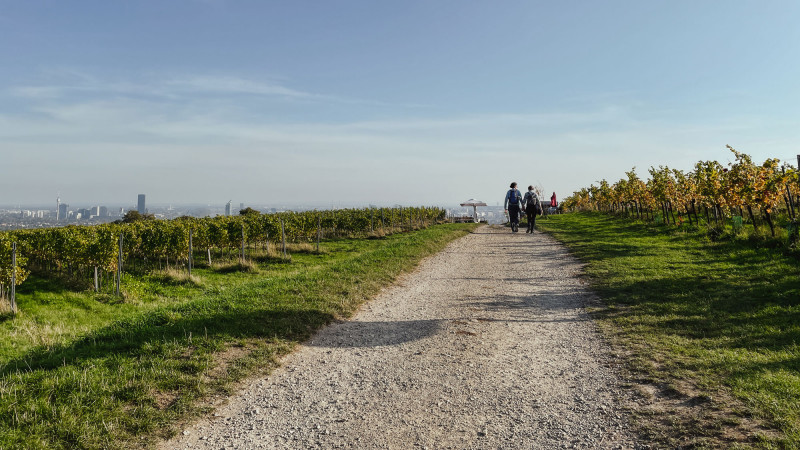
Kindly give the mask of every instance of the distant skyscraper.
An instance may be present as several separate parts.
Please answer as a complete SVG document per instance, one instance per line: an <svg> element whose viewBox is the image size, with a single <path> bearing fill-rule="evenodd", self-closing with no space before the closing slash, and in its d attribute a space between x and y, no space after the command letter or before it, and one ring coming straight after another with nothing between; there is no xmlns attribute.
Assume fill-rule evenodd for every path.
<svg viewBox="0 0 800 450"><path fill-rule="evenodd" d="M102 217L108 217L108 208L105 206L100 206L99 209L99 216Z"/></svg>
<svg viewBox="0 0 800 450"><path fill-rule="evenodd" d="M69 205L64 203L59 203L57 219L60 220L66 220L68 217L68 209Z"/></svg>
<svg viewBox="0 0 800 450"><path fill-rule="evenodd" d="M61 210L60 206L61 204L60 195L58 195L57 198L57 202L56 219L57 221L60 220L61 215L60 214L60 210Z"/></svg>
<svg viewBox="0 0 800 450"><path fill-rule="evenodd" d="M144 214L146 213L145 200L145 194L139 194L138 197L138 205L137 209L140 214Z"/></svg>
<svg viewBox="0 0 800 450"><path fill-rule="evenodd" d="M244 209L244 203L242 203L244 202L240 203L240 211Z"/></svg>
<svg viewBox="0 0 800 450"><path fill-rule="evenodd" d="M231 214L231 205L232 201L228 201L225 207L225 214L226 216L230 216Z"/></svg>

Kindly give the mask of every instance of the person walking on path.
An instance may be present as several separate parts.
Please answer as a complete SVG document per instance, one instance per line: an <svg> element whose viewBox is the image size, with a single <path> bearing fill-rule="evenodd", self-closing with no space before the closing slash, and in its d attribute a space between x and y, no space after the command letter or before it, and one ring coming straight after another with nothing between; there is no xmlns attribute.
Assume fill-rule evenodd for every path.
<svg viewBox="0 0 800 450"><path fill-rule="evenodd" d="M541 213L541 204L539 198L534 190L533 186L529 186L524 198L525 212L526 212L528 225L526 233L534 233L535 220L536 216Z"/></svg>
<svg viewBox="0 0 800 450"><path fill-rule="evenodd" d="M512 182L505 198L504 205L504 209L509 215L509 219L511 224L512 232L517 232L518 230L520 211L521 213L522 196L519 190L516 188L517 184L516 182Z"/></svg>

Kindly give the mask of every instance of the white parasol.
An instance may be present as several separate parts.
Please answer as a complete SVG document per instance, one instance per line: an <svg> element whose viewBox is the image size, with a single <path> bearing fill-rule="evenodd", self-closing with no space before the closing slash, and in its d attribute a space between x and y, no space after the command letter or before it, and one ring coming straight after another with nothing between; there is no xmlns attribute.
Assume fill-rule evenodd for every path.
<svg viewBox="0 0 800 450"><path fill-rule="evenodd" d="M460 206L464 207L465 206L472 206L473 208L473 216L474 222L478 223L477 208L479 206L488 206L485 202L478 200L474 199L470 199L466 201L461 203Z"/></svg>

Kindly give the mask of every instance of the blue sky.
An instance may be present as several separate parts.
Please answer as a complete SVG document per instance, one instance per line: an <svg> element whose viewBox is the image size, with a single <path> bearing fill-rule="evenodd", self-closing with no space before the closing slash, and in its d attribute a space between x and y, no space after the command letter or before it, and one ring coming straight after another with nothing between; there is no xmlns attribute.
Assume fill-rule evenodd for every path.
<svg viewBox="0 0 800 450"><path fill-rule="evenodd" d="M51 203L58 192L66 203L134 203L137 193L146 193L150 203L211 203L355 205L366 204L454 204L471 197L494 203L501 201L510 181L537 185L562 197L599 179L617 180L634 165L641 174L659 164L689 170L698 159L730 160L727 143L760 161L771 156L794 162L800 144L800 3L793 1L603 1L344 1L312 2L197 0L109 2L81 1L0 0L0 204Z"/></svg>

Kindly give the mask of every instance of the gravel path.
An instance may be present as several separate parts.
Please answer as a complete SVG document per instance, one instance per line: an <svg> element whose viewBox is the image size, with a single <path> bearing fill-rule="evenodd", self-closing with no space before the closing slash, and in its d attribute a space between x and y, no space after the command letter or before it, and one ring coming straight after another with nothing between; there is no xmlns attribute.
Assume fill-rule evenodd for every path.
<svg viewBox="0 0 800 450"><path fill-rule="evenodd" d="M352 320L331 325L284 360L283 366L264 379L255 379L210 418L195 424L171 441L159 445L163 448L437 448L636 448L620 403L625 394L609 364L608 350L582 307L593 298L576 277L581 265L556 241L544 234L511 233L508 229L487 226L451 244L442 252L424 261L418 269L362 308Z"/></svg>

